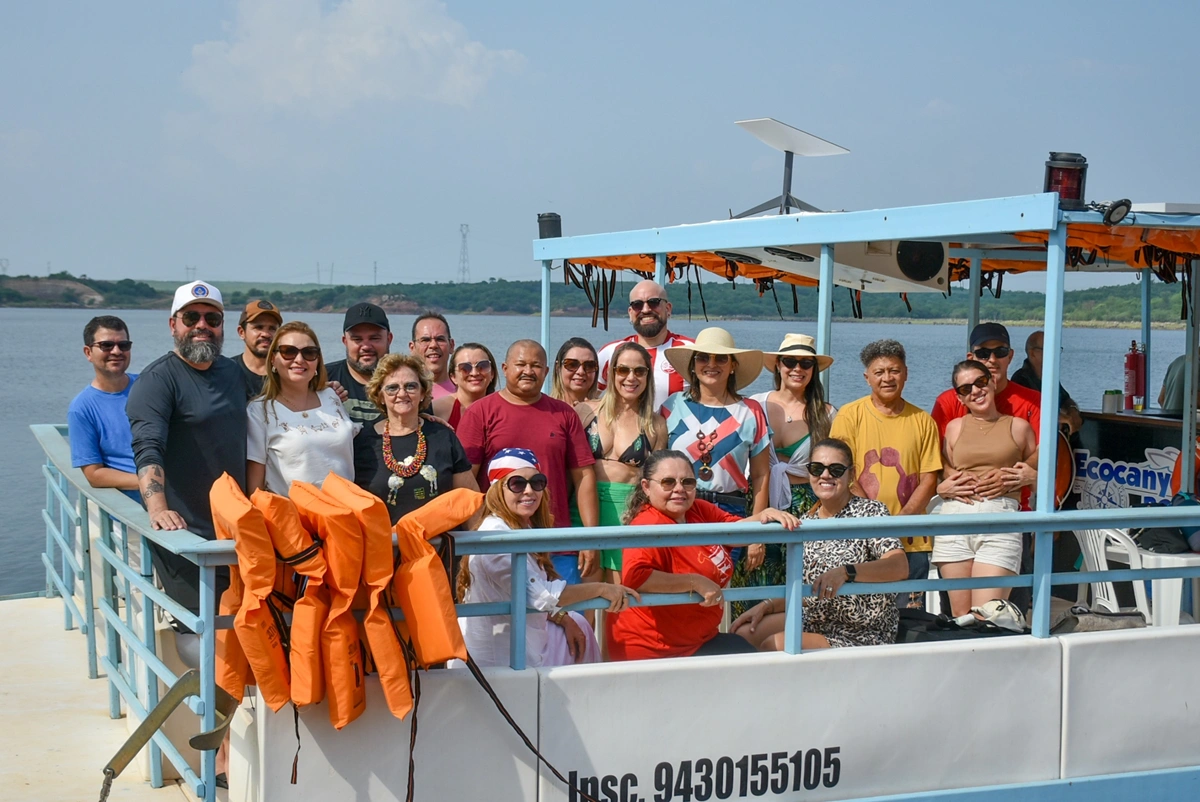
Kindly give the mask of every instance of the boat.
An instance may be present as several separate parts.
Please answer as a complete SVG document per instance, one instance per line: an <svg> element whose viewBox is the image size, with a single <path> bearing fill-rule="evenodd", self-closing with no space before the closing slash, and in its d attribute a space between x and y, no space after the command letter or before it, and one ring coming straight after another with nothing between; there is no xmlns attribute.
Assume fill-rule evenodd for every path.
<svg viewBox="0 0 1200 802"><path fill-rule="evenodd" d="M543 755L536 758L464 670L423 673L413 780L416 799L703 801L711 799L1117 799L1132 795L1165 800L1194 799L1200 788L1200 694L1191 669L1200 662L1200 627L1162 625L1124 631L1051 635L1051 584L1121 581L1177 583L1200 577L1200 560L1162 567L1053 574L1054 532L1200 524L1197 508L1150 505L1058 510L1054 502L1058 410L1052 394L1042 408L1036 508L1022 515L1022 528L1035 532L1034 572L1004 581L1032 589L1031 635L990 640L894 645L800 653L803 543L877 534L869 518L814 521L791 533L774 526L763 534L788 546L787 582L778 587L729 590L726 599L786 598L788 615L785 653L531 669L524 667L524 605L505 604L512 618L511 666L484 671L500 700ZM966 275L978 322L978 289L985 268L1046 270L1044 386L1059 384L1063 283L1082 237L1101 233L1193 243L1200 241L1200 213L1131 209L1118 221L1110 208L1079 207L1051 191L1022 196L850 212L801 212L605 234L562 237L548 215L532 248L543 278L541 340L550 347L549 285L557 269L652 271L662 284L696 268L819 287L817 348L828 354L838 265L890 279L873 284L847 271L841 278L867 292ZM232 543L151 529L143 509L115 491L93 489L71 465L65 426L32 427L47 456L46 549L47 594L61 599L66 623L88 639L88 675L108 686L111 717L143 718L179 674L163 663L171 635L154 621L163 609L202 635L198 694L190 697L193 733L218 726L218 695L214 680L215 632L230 623L216 615L215 568L236 562ZM377 681L368 676L366 713L340 732L331 727L324 705L272 713L252 696L232 714L228 800L404 799L408 791L409 722L391 718ZM734 541L720 524L457 533L458 554L510 553ZM149 785L163 785L166 765L199 800L216 800L214 751L195 752L160 729L145 750ZM183 610L150 584L147 539L194 561L201 569L200 615ZM890 518L896 536L1007 532L1011 517L986 514ZM1194 483L1196 358L1188 368L1180 444L1184 487ZM939 579L870 585L870 593L973 587L997 580ZM1188 353L1196 354L1200 294L1192 293L1187 326ZM645 596L643 604L683 603L690 596ZM459 615L495 613L494 606L458 605ZM1146 310L1151 271L1161 264L1140 265ZM524 585L524 560L513 559L513 587ZM858 254L876 257L873 268L852 265Z"/></svg>

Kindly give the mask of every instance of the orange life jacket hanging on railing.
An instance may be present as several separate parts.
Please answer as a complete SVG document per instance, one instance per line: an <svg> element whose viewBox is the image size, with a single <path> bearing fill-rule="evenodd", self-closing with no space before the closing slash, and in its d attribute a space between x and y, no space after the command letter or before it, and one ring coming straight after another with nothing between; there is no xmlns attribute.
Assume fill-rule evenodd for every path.
<svg viewBox="0 0 1200 802"><path fill-rule="evenodd" d="M217 629L216 634L216 683L240 703L244 697L245 687L255 682L251 668L234 629ZM252 517L257 513L233 478L225 473L210 488L210 503L217 540L234 540L241 522L248 515ZM220 616L237 616L242 605L245 587L239 571L235 567L230 572L230 586L222 594L217 611Z"/></svg>
<svg viewBox="0 0 1200 802"><path fill-rule="evenodd" d="M321 632L321 648L331 724L339 731L365 711L364 670L357 623L353 615L352 604L359 586L363 561L363 532L352 511L309 483L295 481L290 486L289 495L306 529L323 541L327 568L325 580L330 596L329 612Z"/></svg>
<svg viewBox="0 0 1200 802"><path fill-rule="evenodd" d="M408 677L408 669L391 614L394 604L391 589L393 570L392 532L389 513L382 500L340 476L330 473L323 482L322 491L353 511L362 529L364 549L361 583L369 592L363 624L365 638L390 711L397 719L403 719L413 708L412 690Z"/></svg>

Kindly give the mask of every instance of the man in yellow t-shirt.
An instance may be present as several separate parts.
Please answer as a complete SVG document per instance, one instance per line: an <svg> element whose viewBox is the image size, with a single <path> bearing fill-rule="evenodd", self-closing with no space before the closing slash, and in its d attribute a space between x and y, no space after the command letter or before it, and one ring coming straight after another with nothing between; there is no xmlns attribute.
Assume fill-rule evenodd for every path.
<svg viewBox="0 0 1200 802"><path fill-rule="evenodd" d="M860 353L870 394L842 407L834 419L829 436L843 440L850 446L854 456L856 476L852 489L855 493L884 503L893 515L923 514L935 492L942 463L937 425L929 414L903 399L902 394L907 378L906 355L903 346L895 340L886 339L869 343ZM909 579L923 579L928 577L932 539L928 537L900 538L909 560ZM907 607L922 608L923 593L909 595Z"/></svg>

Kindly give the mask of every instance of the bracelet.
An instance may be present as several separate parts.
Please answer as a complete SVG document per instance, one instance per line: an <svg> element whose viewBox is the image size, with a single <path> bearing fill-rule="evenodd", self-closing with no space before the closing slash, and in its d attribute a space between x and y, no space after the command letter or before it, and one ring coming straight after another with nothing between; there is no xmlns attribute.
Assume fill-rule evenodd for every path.
<svg viewBox="0 0 1200 802"><path fill-rule="evenodd" d="M553 623L560 625L569 612L563 609L560 609L550 615L549 618Z"/></svg>

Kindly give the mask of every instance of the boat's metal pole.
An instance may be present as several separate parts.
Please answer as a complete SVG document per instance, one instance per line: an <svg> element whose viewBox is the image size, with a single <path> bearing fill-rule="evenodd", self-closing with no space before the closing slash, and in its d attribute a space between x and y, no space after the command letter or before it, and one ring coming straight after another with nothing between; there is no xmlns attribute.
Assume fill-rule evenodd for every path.
<svg viewBox="0 0 1200 802"><path fill-rule="evenodd" d="M526 638L527 576L527 555L523 553L511 555L511 596L510 663L511 669L522 670L526 667L526 651L525 642Z"/></svg>
<svg viewBox="0 0 1200 802"><path fill-rule="evenodd" d="M657 253L655 256L655 282L665 289L667 286L667 253Z"/></svg>
<svg viewBox="0 0 1200 802"><path fill-rule="evenodd" d="M1146 383L1145 394L1143 398L1144 410L1148 411L1150 407L1150 398L1151 390L1149 384L1149 380L1151 365L1151 335L1152 331L1151 288L1151 271L1144 268L1141 272L1141 317L1142 339L1145 351L1144 368L1144 375Z"/></svg>
<svg viewBox="0 0 1200 802"><path fill-rule="evenodd" d="M201 732L211 732L216 726L215 644L216 566L202 563L199 567L200 576L199 603L203 626L200 634L200 695L202 707L201 722ZM215 748L201 751L201 775L204 802L216 802L216 791Z"/></svg>
<svg viewBox="0 0 1200 802"><path fill-rule="evenodd" d="M89 678L94 679L98 678L96 634L95 629L95 608L94 585L92 571L92 557L90 539L90 524L88 502L86 496L80 492L77 501L77 512L80 523L79 531L83 588L84 616L85 620ZM101 517L105 514L101 511Z"/></svg>
<svg viewBox="0 0 1200 802"><path fill-rule="evenodd" d="M1067 228L1065 223L1059 222L1056 229L1048 233L1042 388L1057 388L1060 382L1063 300ZM1038 513L1052 513L1055 507L1056 460L1058 437L1059 393L1043 392L1042 399L1039 438L1038 471L1036 503ZM1032 631L1033 637L1044 638L1049 636L1053 530L1035 532L1034 553Z"/></svg>
<svg viewBox="0 0 1200 802"><path fill-rule="evenodd" d="M790 151L785 151L784 177L781 198L780 214L789 214L791 209L790 202L794 154Z"/></svg>
<svg viewBox="0 0 1200 802"><path fill-rule="evenodd" d="M817 353L823 355L830 355L834 281L834 261L835 253L833 245L827 244L821 246L818 298L817 333ZM826 399L830 397L830 384L829 369L822 372L822 382L824 386Z"/></svg>
<svg viewBox="0 0 1200 802"><path fill-rule="evenodd" d="M971 332L980 322L981 265L982 259L977 256L970 258L968 321L968 328L967 333L969 338ZM969 351L969 342L967 350Z"/></svg>
<svg viewBox="0 0 1200 802"><path fill-rule="evenodd" d="M789 544L786 548L786 567L784 651L789 654L799 654L802 648L803 620L802 606L803 590L803 568L804 546L802 542Z"/></svg>
<svg viewBox="0 0 1200 802"><path fill-rule="evenodd" d="M1195 485L1196 398L1198 374L1198 353L1197 317L1200 312L1200 295L1196 291L1194 281L1197 273L1193 272L1192 294L1186 329L1185 352L1188 356L1184 377L1183 420L1181 449L1182 455L1182 471L1180 487L1183 492L1193 492Z"/></svg>
<svg viewBox="0 0 1200 802"><path fill-rule="evenodd" d="M540 340L543 348L546 352L548 361L552 358L553 353L550 343L550 298L552 273L551 268L552 260L542 260L541 314ZM551 378L550 371L547 371L547 376L544 383L543 392L550 393L551 385Z"/></svg>

